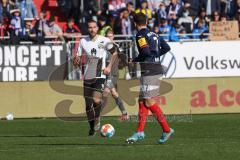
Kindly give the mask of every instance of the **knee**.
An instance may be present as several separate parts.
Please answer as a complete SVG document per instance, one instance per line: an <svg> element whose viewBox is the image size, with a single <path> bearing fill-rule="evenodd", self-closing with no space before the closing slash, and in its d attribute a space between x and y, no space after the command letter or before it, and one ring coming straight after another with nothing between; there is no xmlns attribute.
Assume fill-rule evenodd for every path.
<svg viewBox="0 0 240 160"><path fill-rule="evenodd" d="M111 91L107 88L105 88L103 94L103 96L108 96L109 95Z"/></svg>
<svg viewBox="0 0 240 160"><path fill-rule="evenodd" d="M112 92L112 96L115 98L118 98L119 96L117 92Z"/></svg>
<svg viewBox="0 0 240 160"><path fill-rule="evenodd" d="M109 93L110 92L105 92L104 90L103 97L108 97Z"/></svg>
<svg viewBox="0 0 240 160"><path fill-rule="evenodd" d="M96 105L99 105L101 102L101 98L99 97L95 97L94 96L93 101Z"/></svg>

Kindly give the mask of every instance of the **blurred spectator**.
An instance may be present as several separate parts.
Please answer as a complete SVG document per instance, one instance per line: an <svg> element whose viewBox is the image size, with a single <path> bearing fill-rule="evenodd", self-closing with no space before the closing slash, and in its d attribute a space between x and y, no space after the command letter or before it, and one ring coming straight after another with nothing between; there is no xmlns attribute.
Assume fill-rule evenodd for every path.
<svg viewBox="0 0 240 160"><path fill-rule="evenodd" d="M170 41L175 42L179 42L180 41L179 36L179 31L182 29L181 26L176 23L174 24L173 25L170 30L169 42Z"/></svg>
<svg viewBox="0 0 240 160"><path fill-rule="evenodd" d="M192 17L189 16L189 9L188 11L187 9L183 11L183 13L182 18L181 16L178 20L178 24L185 28L186 32L188 33L192 33L193 27L193 21Z"/></svg>
<svg viewBox="0 0 240 160"><path fill-rule="evenodd" d="M7 27L3 20L0 20L0 44L7 44L7 39L3 38L9 36L9 31L8 33Z"/></svg>
<svg viewBox="0 0 240 160"><path fill-rule="evenodd" d="M75 39L77 35L78 37L81 36L81 33L79 28L75 25L74 20L73 18L69 18L67 23L63 28L64 36L68 39L76 40Z"/></svg>
<svg viewBox="0 0 240 160"><path fill-rule="evenodd" d="M131 35L133 34L132 30L133 26L132 25L133 23L129 16L129 13L127 9L125 9L127 8L123 9L120 15L120 18L116 20L115 26L114 28L116 32L114 33L125 35Z"/></svg>
<svg viewBox="0 0 240 160"><path fill-rule="evenodd" d="M152 30L154 33L159 34L159 29L158 25L155 25Z"/></svg>
<svg viewBox="0 0 240 160"><path fill-rule="evenodd" d="M205 27L208 27L210 20L206 14L206 10L203 8L202 7L200 14L199 12L199 16L194 19L194 27L197 27L198 21L202 21L202 22Z"/></svg>
<svg viewBox="0 0 240 160"><path fill-rule="evenodd" d="M206 9L206 14L209 16L211 16L213 12L218 11L216 12L220 12L220 0L201 0L201 6Z"/></svg>
<svg viewBox="0 0 240 160"><path fill-rule="evenodd" d="M162 37L163 39L169 41L169 35L171 30L171 26L169 25L167 20L165 19L161 19L159 31L160 34L164 34Z"/></svg>
<svg viewBox="0 0 240 160"><path fill-rule="evenodd" d="M0 0L0 20L4 20L4 18L6 18L10 19L11 17L10 11L14 8L14 3L8 0Z"/></svg>
<svg viewBox="0 0 240 160"><path fill-rule="evenodd" d="M22 31L22 24L20 16L20 10L15 8L16 9L11 10L10 13L12 14L12 18L10 23L10 27L12 31L11 33L12 33L11 35L15 37L16 36L20 36Z"/></svg>
<svg viewBox="0 0 240 160"><path fill-rule="evenodd" d="M240 31L240 11L235 17L235 18L238 22L239 26L239 33Z"/></svg>
<svg viewBox="0 0 240 160"><path fill-rule="evenodd" d="M25 18L24 22L25 24L25 25L22 30L21 41L31 41L35 43L38 43L38 40L40 43L40 39L37 36L36 31L33 25L33 20L35 19L31 18Z"/></svg>
<svg viewBox="0 0 240 160"><path fill-rule="evenodd" d="M85 15L87 19L93 19L97 20L97 15L98 17L101 13L101 9L103 8L100 8L100 1L105 1L103 0L84 0L86 1L82 1L84 2L84 7L83 7L85 14L84 12L84 17ZM80 8L78 7L82 5L76 5L77 8ZM74 15L76 14L72 14L72 17L76 16Z"/></svg>
<svg viewBox="0 0 240 160"><path fill-rule="evenodd" d="M132 23L131 26L133 27L131 28L132 30L133 33L135 28L134 22L134 18L135 12L134 4L132 2L128 2L127 5L127 9L129 13L129 17Z"/></svg>
<svg viewBox="0 0 240 160"><path fill-rule="evenodd" d="M46 21L47 12L44 10L42 10L39 15L40 15L39 18L36 23L35 26L37 34L39 37L44 37L45 36L44 33L44 26L47 25L47 19Z"/></svg>
<svg viewBox="0 0 240 160"><path fill-rule="evenodd" d="M203 22L199 20L196 28L194 28L193 33L193 38L196 39L201 39L206 38L208 37L204 35L204 33L208 33L208 29L204 26Z"/></svg>
<svg viewBox="0 0 240 160"><path fill-rule="evenodd" d="M215 11L214 10L212 17L212 21L216 22L220 21L220 16L219 12Z"/></svg>
<svg viewBox="0 0 240 160"><path fill-rule="evenodd" d="M180 6L182 5L178 3L178 0L171 0L171 2L168 6L166 10L167 10L168 18L171 19L177 19L177 17L179 14L179 12L182 6Z"/></svg>
<svg viewBox="0 0 240 160"><path fill-rule="evenodd" d="M184 29L180 29L179 34L179 39L182 40L189 40L190 38L187 34L186 30Z"/></svg>
<svg viewBox="0 0 240 160"><path fill-rule="evenodd" d="M166 7L165 3L161 2L163 3L160 3L159 8L156 13L156 16L155 25L159 25L161 19L167 19L167 16Z"/></svg>
<svg viewBox="0 0 240 160"><path fill-rule="evenodd" d="M134 3L131 2L127 3L127 9L129 13L130 18L133 19L135 13L135 9L133 4Z"/></svg>
<svg viewBox="0 0 240 160"><path fill-rule="evenodd" d="M220 21L224 22L228 21L228 18L226 14L222 14L220 18Z"/></svg>
<svg viewBox="0 0 240 160"><path fill-rule="evenodd" d="M20 10L21 14L21 18L23 22L25 18L33 18L38 19L38 13L35 5L33 1L34 0L18 0L16 1L16 5Z"/></svg>
<svg viewBox="0 0 240 160"><path fill-rule="evenodd" d="M46 36L53 36L55 38L56 36L58 40L59 37L59 39L64 40L63 35L62 29L55 23L55 17L53 16L51 16L47 23L44 27L44 32Z"/></svg>
<svg viewBox="0 0 240 160"><path fill-rule="evenodd" d="M232 0L231 5L233 5L233 6L232 9L233 7L232 13L233 17L234 17L240 13L240 0Z"/></svg>
<svg viewBox="0 0 240 160"><path fill-rule="evenodd" d="M227 15L228 18L232 20L234 19L237 13L237 11L239 8L240 4L240 0L221 0L220 4L221 8L220 13L221 15L225 14L223 15Z"/></svg>
<svg viewBox="0 0 240 160"><path fill-rule="evenodd" d="M193 17L199 16L198 15L200 11L201 5L200 0L184 0L184 3L185 5L189 5L189 15Z"/></svg>
<svg viewBox="0 0 240 160"><path fill-rule="evenodd" d="M109 8L109 14L113 16L115 18L118 16L121 9L126 7L126 5L124 1L125 0L109 0L108 4Z"/></svg>
<svg viewBox="0 0 240 160"><path fill-rule="evenodd" d="M148 0L148 8L153 11L155 12L156 11L160 8L158 8L160 4L160 3L164 3L165 0Z"/></svg>
<svg viewBox="0 0 240 160"><path fill-rule="evenodd" d="M99 29L98 34L103 35L101 36L105 36L106 35L106 31L109 29L112 29L111 26L108 25L107 22L106 18L102 16L99 16L98 19Z"/></svg>
<svg viewBox="0 0 240 160"><path fill-rule="evenodd" d="M166 10L168 15L169 23L172 24L177 23L177 19L179 15L179 12L182 6L180 6L182 5L178 3L178 0L171 0L171 2L169 6L168 6Z"/></svg>
<svg viewBox="0 0 240 160"><path fill-rule="evenodd" d="M138 13L142 12L144 14L149 18L147 19L152 19L152 10L148 9L148 5L147 0L142 0L140 8L139 8L134 12Z"/></svg>
<svg viewBox="0 0 240 160"><path fill-rule="evenodd" d="M101 14L97 14L105 17L108 17L109 15L108 4L108 0L99 0L101 1L100 5L101 3L100 7L101 5L100 11L99 13Z"/></svg>

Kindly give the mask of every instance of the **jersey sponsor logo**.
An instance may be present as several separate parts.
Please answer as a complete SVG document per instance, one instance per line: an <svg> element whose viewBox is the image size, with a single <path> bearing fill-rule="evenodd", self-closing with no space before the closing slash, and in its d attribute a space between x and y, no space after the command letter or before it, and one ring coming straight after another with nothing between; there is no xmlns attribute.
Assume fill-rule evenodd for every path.
<svg viewBox="0 0 240 160"><path fill-rule="evenodd" d="M147 46L147 42L145 38L140 38L138 41L138 43L141 49L142 48L143 48Z"/></svg>

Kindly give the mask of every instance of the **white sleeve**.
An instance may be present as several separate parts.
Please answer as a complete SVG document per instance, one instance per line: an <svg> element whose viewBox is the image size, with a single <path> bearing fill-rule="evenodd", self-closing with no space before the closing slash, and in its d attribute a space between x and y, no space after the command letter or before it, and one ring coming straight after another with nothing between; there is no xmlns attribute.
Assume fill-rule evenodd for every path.
<svg viewBox="0 0 240 160"><path fill-rule="evenodd" d="M109 38L105 37L105 46L110 43L111 43L111 40Z"/></svg>
<svg viewBox="0 0 240 160"><path fill-rule="evenodd" d="M82 48L83 44L82 46L83 42L83 39L81 39L78 47L77 55L80 56L81 56L83 51L83 46Z"/></svg>

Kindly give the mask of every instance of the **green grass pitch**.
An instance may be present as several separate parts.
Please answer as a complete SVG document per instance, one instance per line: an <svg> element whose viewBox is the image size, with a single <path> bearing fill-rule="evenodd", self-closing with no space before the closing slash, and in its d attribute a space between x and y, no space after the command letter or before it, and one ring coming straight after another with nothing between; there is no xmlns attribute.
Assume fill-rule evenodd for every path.
<svg viewBox="0 0 240 160"><path fill-rule="evenodd" d="M88 128L87 122L68 122L57 119L26 119L10 121L0 121L0 160L59 160L63 159L70 160L92 159L99 160L110 160L117 159L126 160L130 159L143 160L216 160L237 160L240 156L240 114L224 114L220 115L198 115L192 116L192 121L174 121L169 124L175 129L175 135L165 145L158 145L156 142L161 133L159 125L155 122L148 122L145 129L146 139L135 144L126 144L125 139L132 134L136 127L136 122L118 122L116 117L106 117L102 118L102 124L111 123L115 128L116 132L113 138L109 139L101 137L100 135L90 138L87 136Z"/></svg>

